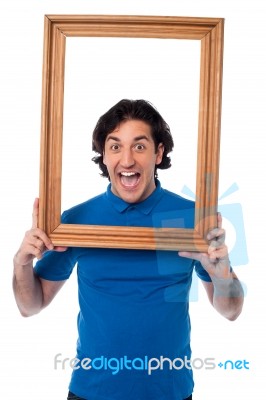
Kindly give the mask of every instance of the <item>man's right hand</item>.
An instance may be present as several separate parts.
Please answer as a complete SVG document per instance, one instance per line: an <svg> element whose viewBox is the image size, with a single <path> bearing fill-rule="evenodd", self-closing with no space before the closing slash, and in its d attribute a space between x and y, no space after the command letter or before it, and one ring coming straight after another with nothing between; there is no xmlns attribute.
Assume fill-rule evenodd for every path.
<svg viewBox="0 0 266 400"><path fill-rule="evenodd" d="M54 247L50 239L43 230L38 228L39 199L37 197L34 202L33 208L32 219L32 225L31 229L26 232L23 240L19 249L14 258L14 262L18 265L25 266L32 265L33 260L34 258L41 259L44 253L48 250L63 251L67 250L67 247L59 246Z"/></svg>
<svg viewBox="0 0 266 400"><path fill-rule="evenodd" d="M34 258L41 259L44 253L48 250L65 251L68 247L55 247L44 231L38 228L39 199L36 198L33 205L32 222L32 226L30 230L26 232L20 247L14 257L14 265L13 288L16 301L19 309L22 315L27 317L38 313L51 302L54 297L64 284L65 280L61 281L54 281L42 279L34 273L33 264Z"/></svg>

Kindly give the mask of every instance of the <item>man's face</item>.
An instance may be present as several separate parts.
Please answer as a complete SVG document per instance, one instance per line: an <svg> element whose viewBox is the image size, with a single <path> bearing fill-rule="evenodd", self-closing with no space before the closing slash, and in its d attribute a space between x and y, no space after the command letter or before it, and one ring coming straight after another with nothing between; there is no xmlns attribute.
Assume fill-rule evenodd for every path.
<svg viewBox="0 0 266 400"><path fill-rule="evenodd" d="M129 203L136 203L144 200L154 191L155 187L154 174L155 166L161 163L164 149L163 144L159 144L158 149L155 150L155 146L151 132L151 126L140 120L129 120L122 123L112 132L106 137L103 161L107 168L110 177L111 185L111 189L113 193Z"/></svg>

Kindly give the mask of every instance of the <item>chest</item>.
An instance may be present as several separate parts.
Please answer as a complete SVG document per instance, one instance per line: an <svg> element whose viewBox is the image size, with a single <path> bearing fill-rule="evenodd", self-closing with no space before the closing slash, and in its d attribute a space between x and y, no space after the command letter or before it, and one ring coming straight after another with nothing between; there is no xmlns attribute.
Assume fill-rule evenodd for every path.
<svg viewBox="0 0 266 400"><path fill-rule="evenodd" d="M148 296L153 293L160 296L164 296L166 292L185 292L189 291L193 269L193 264L192 260L179 257L177 252L165 251L155 251L112 249L87 249L76 249L77 272L79 281L88 286L88 288L115 295L126 295L128 296L138 294L142 296Z"/></svg>

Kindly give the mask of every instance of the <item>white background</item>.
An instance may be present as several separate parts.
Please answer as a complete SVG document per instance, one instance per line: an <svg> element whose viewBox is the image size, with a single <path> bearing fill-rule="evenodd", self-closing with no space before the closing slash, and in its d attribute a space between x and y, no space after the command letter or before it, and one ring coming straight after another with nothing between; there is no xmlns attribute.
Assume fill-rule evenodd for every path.
<svg viewBox="0 0 266 400"><path fill-rule="evenodd" d="M92 196L106 189L106 179L99 179L99 167L90 161L94 154L91 150L91 135L99 117L122 98L137 99L146 99L156 106L171 128L175 143L174 151L171 155L172 163L171 169L160 172L160 178L162 185L166 184L169 190L177 191L185 182L195 193L199 93L200 69L200 40L193 40L114 38L72 38L67 38L65 67L63 141L62 198L62 209L66 209L87 199L88 193L88 182L90 182L90 192Z"/></svg>
<svg viewBox="0 0 266 400"><path fill-rule="evenodd" d="M31 222L31 209L34 198L38 196L42 53L44 14L133 14L220 17L225 17L225 37L220 190L221 195L235 182L240 189L224 199L222 204L240 203L242 209L248 255L248 261L236 267L236 272L247 288L245 307L242 314L236 322L229 322L218 315L208 303L203 292L199 286L199 301L191 302L192 336L193 357L213 357L217 362L228 360L249 360L250 369L232 370L195 370L195 400L249 399L264 398L265 323L264 301L265 269L263 260L264 248L264 192L265 148L266 64L265 49L266 33L264 1L194 0L179 1L175 0L109 0L15 1L1 2L0 47L0 135L1 223L0 312L1 320L0 365L1 397L10 400L18 398L28 400L65 399L71 370L54 370L53 361L55 354L62 353L64 358L74 356L76 336L77 291L75 273L51 305L39 315L25 320L19 314L12 295L12 258ZM229 246L233 246L234 229L228 221L229 233Z"/></svg>

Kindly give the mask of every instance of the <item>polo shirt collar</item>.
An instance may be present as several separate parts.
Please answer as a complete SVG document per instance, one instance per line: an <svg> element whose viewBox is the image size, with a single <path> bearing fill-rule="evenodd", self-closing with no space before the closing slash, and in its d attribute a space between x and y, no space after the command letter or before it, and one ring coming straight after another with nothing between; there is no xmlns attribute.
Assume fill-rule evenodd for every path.
<svg viewBox="0 0 266 400"><path fill-rule="evenodd" d="M128 209L133 207L144 214L147 215L149 214L161 198L163 195L163 190L159 181L160 180L155 180L156 186L155 190L154 190L150 196L143 201L138 203L128 203L126 202L122 199L114 194L111 190L111 183L108 185L106 193L107 198L112 204L115 209L120 213L122 213Z"/></svg>

